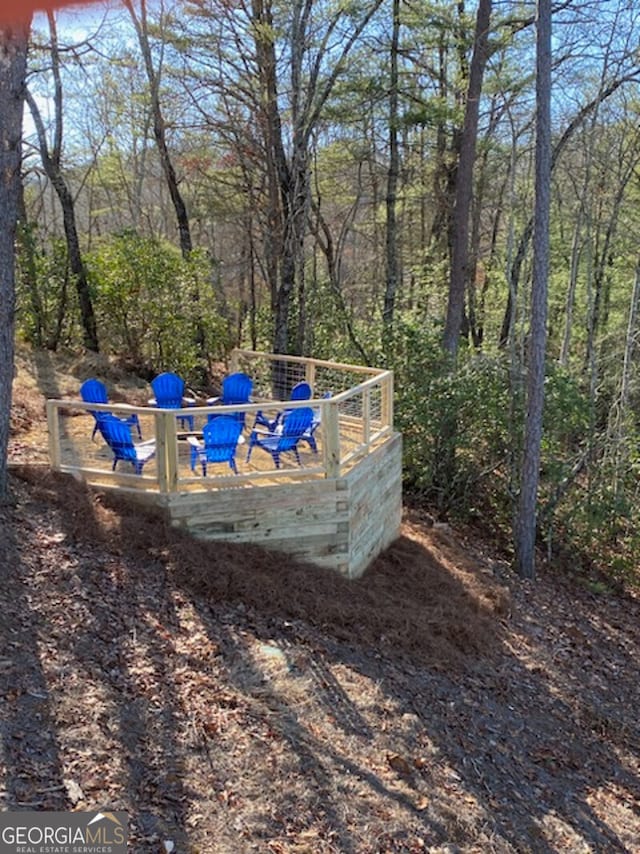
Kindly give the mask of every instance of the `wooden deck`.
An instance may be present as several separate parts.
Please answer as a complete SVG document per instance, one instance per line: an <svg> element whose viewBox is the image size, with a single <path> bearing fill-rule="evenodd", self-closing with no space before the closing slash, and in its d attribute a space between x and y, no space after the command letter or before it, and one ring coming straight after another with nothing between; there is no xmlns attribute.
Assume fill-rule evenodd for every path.
<svg viewBox="0 0 640 854"><path fill-rule="evenodd" d="M51 400L47 403L50 459L53 469L70 473L102 488L125 490L142 500L165 508L171 522L203 538L256 543L335 569L352 578L362 573L370 561L398 535L401 511L401 439L392 426L393 379L390 372L323 361L236 351L230 370L244 370L256 379L254 402L232 408L246 413L245 443L238 447L236 476L227 464L209 465L207 477L190 469L190 448L175 416L181 412L194 416L196 429L201 428L212 411L221 412L225 407L197 406L189 409L165 411L147 407L86 404L73 400ZM277 470L270 455L258 447L246 462L249 434L258 409L270 418L283 408L287 390L302 376L321 392L332 391L332 397L287 404L287 408L311 406L322 416L316 435L317 454L306 443L300 446L302 466L290 455L283 456L281 469ZM89 408L138 415L144 440L155 440L156 455L137 476L122 462L116 472L111 471L112 455L99 434L91 441L93 421ZM274 378L284 386L279 400L273 398Z"/></svg>

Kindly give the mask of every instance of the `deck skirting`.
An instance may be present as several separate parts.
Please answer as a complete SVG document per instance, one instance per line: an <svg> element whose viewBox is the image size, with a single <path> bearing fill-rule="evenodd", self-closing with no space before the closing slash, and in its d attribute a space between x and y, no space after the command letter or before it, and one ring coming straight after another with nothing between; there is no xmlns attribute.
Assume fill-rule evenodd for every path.
<svg viewBox="0 0 640 854"><path fill-rule="evenodd" d="M375 557L399 535L402 509L402 442L400 434L396 433L356 464L343 477L312 480L283 485L269 485L173 494L162 496L171 524L187 530L197 538L238 543L251 543L286 553L298 559L335 570L349 578L358 578Z"/></svg>

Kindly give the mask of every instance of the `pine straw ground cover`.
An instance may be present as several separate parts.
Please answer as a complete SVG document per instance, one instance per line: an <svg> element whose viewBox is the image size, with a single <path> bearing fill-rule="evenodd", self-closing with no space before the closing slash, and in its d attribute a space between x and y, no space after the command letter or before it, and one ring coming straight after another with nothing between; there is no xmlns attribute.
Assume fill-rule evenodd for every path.
<svg viewBox="0 0 640 854"><path fill-rule="evenodd" d="M640 852L639 604L631 592L594 593L567 578L545 572L536 584L517 583L480 543L426 522L418 512L407 512L402 535L356 583L256 548L197 543L165 525L163 519L32 464L12 468L13 503L0 508L0 569L5 598L0 617L0 795L5 809L67 810L118 809L129 813L130 851L219 854L372 854L376 852ZM40 402L18 381L18 415L12 446L14 460L26 459Z"/></svg>

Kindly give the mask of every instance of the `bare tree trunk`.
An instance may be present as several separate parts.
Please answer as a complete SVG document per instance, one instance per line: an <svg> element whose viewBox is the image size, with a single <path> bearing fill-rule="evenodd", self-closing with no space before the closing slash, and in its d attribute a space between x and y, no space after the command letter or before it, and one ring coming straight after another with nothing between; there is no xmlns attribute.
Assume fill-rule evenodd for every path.
<svg viewBox="0 0 640 854"><path fill-rule="evenodd" d="M306 320L306 277L304 247L307 221L309 217L310 201L310 174L307 162L308 155L306 143L295 161L295 166L294 170L295 182L292 201L291 236L293 255L294 283L296 287L297 305L296 333L294 340L293 352L297 355L304 355L306 348L305 338Z"/></svg>
<svg viewBox="0 0 640 854"><path fill-rule="evenodd" d="M30 22L20 25L0 25L0 174L3 178L0 182L0 500L6 500L8 488L7 461L14 362L15 286L15 243L19 201L22 130L28 37Z"/></svg>
<svg viewBox="0 0 640 854"><path fill-rule="evenodd" d="M316 52L310 49L313 32L313 0L293 0L289 28L290 98L289 122L291 138L289 159L286 154L281 121L276 72L276 59L272 10L272 0L252 0L253 29L260 80L260 107L262 114L267 162L272 159L271 174L278 177L281 232L280 278L277 293L271 295L274 312L273 347L275 353L288 353L292 345L297 352L304 350L304 341L300 340L305 327L304 245L310 202L310 173L309 164L312 135L340 74L344 71L349 53L383 0L373 0L365 8L349 34L343 38L333 60L331 70L326 76L322 74L322 64L332 43L331 36L340 21L344 21L344 13L340 8L326 24L326 31ZM292 315L297 286L299 321L294 327ZM291 342L292 327L297 333Z"/></svg>
<svg viewBox="0 0 640 854"><path fill-rule="evenodd" d="M317 244L325 256L329 281L337 306L343 319L350 342L366 364L370 364L370 357L357 338L349 312L345 303L340 280L338 253L329 227L320 210L319 206L314 206L314 211L317 219L311 223L311 230L315 235ZM355 215L355 205L353 211Z"/></svg>
<svg viewBox="0 0 640 854"><path fill-rule="evenodd" d="M492 219L490 247L487 260L480 269L481 234L486 217L485 194L489 184L493 183L487 168L489 162L490 142L503 115L508 112L508 107L500 104L494 95L492 102L488 126L484 139L481 157L476 168L477 178L471 213L471 219L467 290L467 310L470 336L474 348L481 351L484 341L485 305L490 279L489 271L494 267L499 235L502 231L503 201L511 180L511 163L506 169L502 179L493 190L495 211Z"/></svg>
<svg viewBox="0 0 640 854"><path fill-rule="evenodd" d="M52 67L55 87L54 102L55 110L53 147L49 148L43 121L37 103L27 88L25 94L36 128L40 153L44 169L55 191L61 206L70 267L74 277L78 297L85 347L95 352L99 351L97 327L89 285L82 255L76 221L74 200L61 169L62 140L63 136L62 91L56 25L53 13L47 12L51 37L51 47Z"/></svg>
<svg viewBox="0 0 640 854"><path fill-rule="evenodd" d="M629 181L636 174L637 162L634 158L629 164L620 181L613 201L612 210L605 232L601 248L593 264L593 291L589 314L587 321L587 346L586 365L591 365L595 361L596 341L596 336L606 328L608 318L607 301L607 267L611 262L611 249L617 230L621 209L622 202Z"/></svg>
<svg viewBox="0 0 640 854"><path fill-rule="evenodd" d="M182 256L186 260L190 257L193 247L189 218L186 205L180 189L176 173L167 142L166 124L160 102L160 88L161 72L155 68L149 41L146 0L140 0L140 17L137 16L132 0L123 0L133 22L143 58L149 86L154 137L163 173L175 213ZM206 336L204 327L198 316L195 323L194 341L200 353L204 356L206 348ZM200 300L200 288L194 275L191 297L196 305Z"/></svg>
<svg viewBox="0 0 640 854"><path fill-rule="evenodd" d="M620 401L620 408L623 414L626 413L629 403L633 357L635 349L635 342L637 327L638 310L640 303L640 258L637 263L633 290L629 313L621 382Z"/></svg>
<svg viewBox="0 0 640 854"><path fill-rule="evenodd" d="M396 295L398 284L398 258L396 209L399 172L398 125L398 52L400 21L400 0L393 0L392 17L393 15L390 61L391 67L389 109L389 165L387 177L386 216L386 282L383 312L383 334L382 346L384 352L389 345L392 332Z"/></svg>
<svg viewBox="0 0 640 854"><path fill-rule="evenodd" d="M574 226L574 234L572 242L569 281L565 305L565 324L559 360L559 364L564 368L568 367L573 320L580 254L580 245L582 226L583 203L581 203L577 220Z"/></svg>
<svg viewBox="0 0 640 854"><path fill-rule="evenodd" d="M449 189L451 183L450 174L451 170L447 154L447 131L444 121L438 121L435 137L435 165L432 189L435 205L429 237L429 245L433 247L442 247L444 242L444 235L450 231L450 218L451 202ZM437 70L438 96L445 102L449 86L448 85L446 67L446 50L444 44L444 35L441 33L438 50L438 66Z"/></svg>
<svg viewBox="0 0 640 854"><path fill-rule="evenodd" d="M146 0L140 0L140 17L135 11L132 0L123 0L134 25L143 59L149 85L154 136L160 159L162 169L174 209L178 227L181 251L184 258L188 258L193 248L189 219L185 202L180 191L176 174L167 143L166 134L166 125L160 102L160 74L154 66L149 41Z"/></svg>
<svg viewBox="0 0 640 854"><path fill-rule="evenodd" d="M453 214L451 271L448 302L443 339L443 348L455 358L457 351L464 310L465 294L467 279L469 227L469 217L472 194L473 172L476 150L479 113L479 104L488 51L488 37L492 4L491 0L480 0L477 12L474 46L469 75L469 81L456 181L455 205Z"/></svg>
<svg viewBox="0 0 640 854"><path fill-rule="evenodd" d="M275 45L272 37L273 23L271 0L252 0L253 29L260 88L261 121L265 150L265 164L269 205L265 252L268 278L271 292L271 307L274 318L274 347L287 337L287 329L278 328L279 308L279 284L281 276L280 268L283 240L283 222L287 216L281 205L281 199L286 199L286 194L281 194L281 187L289 181L289 173L282 138L282 131L278 103Z"/></svg>
<svg viewBox="0 0 640 854"><path fill-rule="evenodd" d="M549 229L551 162L551 0L538 0L537 14L536 129L536 151L534 256L527 378L527 410L518 507L514 533L517 572L522 578L533 578L535 574L535 545L537 521L537 498L540 466L544 393L549 253Z"/></svg>
<svg viewBox="0 0 640 854"><path fill-rule="evenodd" d="M629 406L633 365L633 358L636 347L637 322L640 303L640 259L638 259L629 311L619 398L610 413L608 428L608 444L611 448L614 460L613 487L616 494L620 491L622 479L629 468L628 450L628 430L630 413Z"/></svg>

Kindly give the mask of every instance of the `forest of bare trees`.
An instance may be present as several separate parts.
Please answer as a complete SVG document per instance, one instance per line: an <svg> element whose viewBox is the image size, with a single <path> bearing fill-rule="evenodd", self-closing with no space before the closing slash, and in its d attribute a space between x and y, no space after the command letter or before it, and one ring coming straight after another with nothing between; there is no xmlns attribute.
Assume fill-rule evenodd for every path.
<svg viewBox="0 0 640 854"><path fill-rule="evenodd" d="M535 463L536 535L550 557L570 547L577 563L601 560L617 573L630 572L639 553L637 324L640 61L637 44L640 10L627 0L546 3L289 0L116 0L34 19L29 50L17 270L17 333L39 348L88 347L122 359L144 373L176 368L197 382L235 345L390 366L396 373L398 427L404 432L406 485L440 512L482 518L496 531L509 529L522 497L521 480L531 438L525 423L532 399L532 364L544 409ZM548 132L541 137L540 23L549 25Z"/></svg>

